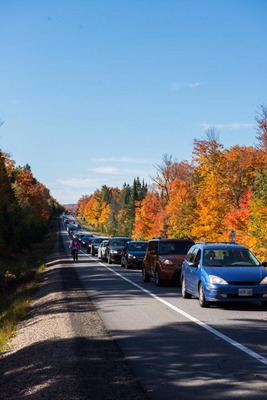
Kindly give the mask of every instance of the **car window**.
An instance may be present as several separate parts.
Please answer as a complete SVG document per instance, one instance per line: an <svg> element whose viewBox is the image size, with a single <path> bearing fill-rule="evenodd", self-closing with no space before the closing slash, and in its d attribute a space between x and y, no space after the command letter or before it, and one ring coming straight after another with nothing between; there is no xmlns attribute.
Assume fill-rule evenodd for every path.
<svg viewBox="0 0 267 400"><path fill-rule="evenodd" d="M197 265L200 261L201 257L201 250L197 248L196 248L193 254L194 258L193 259L193 263L194 261Z"/></svg>
<svg viewBox="0 0 267 400"><path fill-rule="evenodd" d="M185 260L189 262L193 262L194 258L194 250L198 249L197 248L196 249L193 245L189 250L185 257Z"/></svg>

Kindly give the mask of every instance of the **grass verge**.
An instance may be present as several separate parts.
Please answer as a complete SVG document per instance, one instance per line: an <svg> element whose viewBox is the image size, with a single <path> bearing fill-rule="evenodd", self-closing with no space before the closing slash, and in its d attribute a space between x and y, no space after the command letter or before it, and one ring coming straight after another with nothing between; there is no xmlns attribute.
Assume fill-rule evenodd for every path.
<svg viewBox="0 0 267 400"><path fill-rule="evenodd" d="M17 324L25 317L29 310L32 296L45 269L45 260L52 250L55 242L55 233L48 234L44 242L35 244L31 250L18 255L10 255L10 257L0 258L0 353L9 347L8 341L16 334Z"/></svg>

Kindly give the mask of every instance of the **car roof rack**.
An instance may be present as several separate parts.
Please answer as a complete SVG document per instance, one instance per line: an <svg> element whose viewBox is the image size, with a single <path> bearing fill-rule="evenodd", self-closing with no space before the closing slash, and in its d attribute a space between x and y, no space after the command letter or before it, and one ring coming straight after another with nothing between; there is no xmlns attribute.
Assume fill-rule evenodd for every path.
<svg viewBox="0 0 267 400"><path fill-rule="evenodd" d="M200 242L196 242L196 244L219 244L217 245L222 244L231 244L240 245L237 242L233 241L225 241L221 242L217 241L214 242L210 241L202 241Z"/></svg>

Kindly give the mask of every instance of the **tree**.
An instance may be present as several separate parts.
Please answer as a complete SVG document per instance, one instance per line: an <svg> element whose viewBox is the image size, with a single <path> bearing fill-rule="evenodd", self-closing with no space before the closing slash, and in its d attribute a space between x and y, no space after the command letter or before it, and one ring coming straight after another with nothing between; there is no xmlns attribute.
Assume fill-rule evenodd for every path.
<svg viewBox="0 0 267 400"><path fill-rule="evenodd" d="M170 186L169 201L165 208L168 216L168 236L173 237L190 237L192 234L192 228L196 220L196 198L195 187L192 181L192 168L188 164L183 162L180 169L186 169L188 173L184 173L180 175L180 179L173 181Z"/></svg>
<svg viewBox="0 0 267 400"><path fill-rule="evenodd" d="M155 167L157 171L157 174L155 178L151 177L151 179L155 182L156 186L156 187L159 191L161 200L163 205L167 204L169 200L169 194L170 186L171 182L175 179L175 174L176 170L174 164L172 160L172 155L170 155L164 154L162 161L163 161L161 165L156 163Z"/></svg>
<svg viewBox="0 0 267 400"><path fill-rule="evenodd" d="M240 209L240 201L243 195L247 190L248 188L252 186L258 169L263 167L265 163L258 150L252 147L239 146L237 145L223 152L225 157L224 162L224 184L227 196L232 206L236 209Z"/></svg>
<svg viewBox="0 0 267 400"><path fill-rule="evenodd" d="M257 148L261 150L266 156L267 154L267 106L265 105L260 105L260 110L256 117L256 120L258 124L257 133L257 137L258 141Z"/></svg>
<svg viewBox="0 0 267 400"><path fill-rule="evenodd" d="M248 225L249 241L249 245L256 254L260 257L262 261L267 261L267 170L263 171L258 171L252 190L250 206L250 211Z"/></svg>
<svg viewBox="0 0 267 400"><path fill-rule="evenodd" d="M146 240L150 239L155 236L161 236L162 234L165 236L163 231L164 225L164 210L162 207L161 201L158 193L154 192L148 192L145 198L139 202L137 204L135 223L134 229L132 233L132 237L137 240L140 239Z"/></svg>
<svg viewBox="0 0 267 400"><path fill-rule="evenodd" d="M18 207L7 171L5 166L6 162L6 158L4 154L0 150L0 227L1 225L0 234L0 248L2 252L5 248L5 247L11 244L14 239L14 230L16 226L15 218Z"/></svg>
<svg viewBox="0 0 267 400"><path fill-rule="evenodd" d="M53 209L51 201L51 196L49 190L34 177L30 169L27 165L25 168L21 167L17 168L15 174L15 181L12 185L18 203L21 209L22 215L22 222L26 232L25 237L29 242L37 240L41 240L46 230L47 225L52 214Z"/></svg>
<svg viewBox="0 0 267 400"><path fill-rule="evenodd" d="M194 180L196 195L196 212L197 216L192 231L192 235L198 240L208 240L210 241L221 240L221 236L224 229L224 218L226 207L225 199L223 195L223 183L224 176L223 161L224 159L222 151L223 147L219 142L214 130L210 129L206 135L206 139L198 140L194 139L194 151L193 149L195 167L194 172Z"/></svg>

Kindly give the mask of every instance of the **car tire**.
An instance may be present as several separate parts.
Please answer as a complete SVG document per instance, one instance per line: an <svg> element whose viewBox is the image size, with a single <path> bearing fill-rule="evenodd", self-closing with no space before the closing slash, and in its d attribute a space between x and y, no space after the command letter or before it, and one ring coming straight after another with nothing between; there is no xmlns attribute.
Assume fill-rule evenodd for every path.
<svg viewBox="0 0 267 400"><path fill-rule="evenodd" d="M160 277L159 271L157 270L156 269L155 276L155 280L156 286L162 286L162 282L163 283L161 278Z"/></svg>
<svg viewBox="0 0 267 400"><path fill-rule="evenodd" d="M143 281L146 282L150 282L151 278L151 276L147 274L146 270L145 269L144 267L142 270Z"/></svg>
<svg viewBox="0 0 267 400"><path fill-rule="evenodd" d="M185 279L183 277L181 287L182 298L183 297L184 299L188 299L192 297L192 295L186 291L185 283Z"/></svg>
<svg viewBox="0 0 267 400"><path fill-rule="evenodd" d="M199 305L202 307L209 307L209 302L206 300L204 290L203 285L201 282L199 285Z"/></svg>

